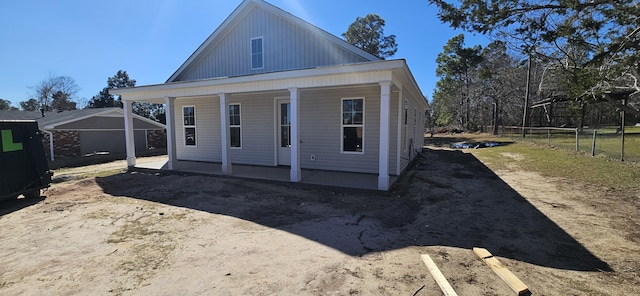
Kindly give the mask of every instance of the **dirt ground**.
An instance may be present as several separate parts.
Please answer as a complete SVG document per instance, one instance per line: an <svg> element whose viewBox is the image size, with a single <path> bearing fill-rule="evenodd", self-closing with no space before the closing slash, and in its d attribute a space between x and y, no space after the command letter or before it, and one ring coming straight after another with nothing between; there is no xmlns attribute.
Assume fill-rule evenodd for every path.
<svg viewBox="0 0 640 296"><path fill-rule="evenodd" d="M419 256L428 253L459 295L515 295L471 250L474 246L485 247L529 287L533 295L640 295L640 213L637 200L585 184L547 178L519 169L518 162L525 156L512 154L508 170L493 172L469 152L431 146L390 193L359 192L312 188L228 178L132 172L103 177L81 178L87 172L125 168L123 163L63 171L58 180L40 199L20 199L0 203L0 295L431 295L443 295Z"/></svg>

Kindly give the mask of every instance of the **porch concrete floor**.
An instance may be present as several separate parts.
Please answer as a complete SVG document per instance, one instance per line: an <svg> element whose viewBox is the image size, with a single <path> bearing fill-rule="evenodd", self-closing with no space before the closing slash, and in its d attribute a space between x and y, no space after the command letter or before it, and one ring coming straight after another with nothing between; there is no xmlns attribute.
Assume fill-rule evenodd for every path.
<svg viewBox="0 0 640 296"><path fill-rule="evenodd" d="M290 168L285 166L261 166L232 164L232 175L223 175L221 169L221 163L178 160L174 165L173 171L232 177L262 180L282 182L289 182ZM344 172L320 170L302 169L302 178L299 184L306 184L346 188L372 190L377 190L377 184L378 174ZM134 168L149 170L168 170L168 156L164 159L159 161L137 163ZM390 188L397 180L399 176L390 176Z"/></svg>

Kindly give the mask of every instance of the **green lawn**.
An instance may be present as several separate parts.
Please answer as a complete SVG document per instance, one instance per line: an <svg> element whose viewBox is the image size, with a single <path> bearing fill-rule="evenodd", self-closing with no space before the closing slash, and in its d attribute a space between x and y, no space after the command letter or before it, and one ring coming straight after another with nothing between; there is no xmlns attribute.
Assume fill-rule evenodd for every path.
<svg viewBox="0 0 640 296"><path fill-rule="evenodd" d="M574 150L553 148L543 145L534 144L526 142L516 142L507 145L491 148L470 150L477 158L486 163L494 170L508 169L508 164L513 164L515 160L510 156L516 154L522 157L517 162L518 167L525 170L534 171L546 176L564 178L598 186L607 190L629 192L632 197L640 191L640 163L622 162L605 157L592 157L579 152L575 152L575 143ZM487 141L486 135L472 135L465 135L469 141L481 141L477 138ZM495 141L504 141L504 138L494 138Z"/></svg>
<svg viewBox="0 0 640 296"><path fill-rule="evenodd" d="M527 133L524 141L531 142L541 145L546 145L575 151L576 147L576 140L575 131L555 130L550 130L550 136L547 130L535 130ZM621 134L616 132L616 127L596 129L596 141L595 154L602 155L614 159L620 160L622 147L621 140ZM640 127L625 127L625 161L640 162ZM593 129L585 129L580 133L578 141L579 150L586 153L590 154L592 150L593 136ZM517 141L522 141L521 135L519 134L502 134Z"/></svg>

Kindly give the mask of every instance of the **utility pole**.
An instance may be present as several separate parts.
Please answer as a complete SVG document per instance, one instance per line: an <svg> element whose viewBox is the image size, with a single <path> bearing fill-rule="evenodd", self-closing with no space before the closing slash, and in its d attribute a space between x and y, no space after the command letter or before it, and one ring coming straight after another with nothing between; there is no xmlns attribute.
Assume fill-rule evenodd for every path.
<svg viewBox="0 0 640 296"><path fill-rule="evenodd" d="M526 134L526 121L528 113L529 95L530 84L531 68L531 55L530 53L528 59L527 72L526 87L525 94L525 98L523 114L522 127L522 138L525 138Z"/></svg>

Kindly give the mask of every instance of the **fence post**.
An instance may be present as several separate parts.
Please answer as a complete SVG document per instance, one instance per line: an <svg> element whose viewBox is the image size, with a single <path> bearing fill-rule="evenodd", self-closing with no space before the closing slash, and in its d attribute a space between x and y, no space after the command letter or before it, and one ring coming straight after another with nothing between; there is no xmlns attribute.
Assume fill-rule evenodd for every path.
<svg viewBox="0 0 640 296"><path fill-rule="evenodd" d="M575 132L576 136L576 151L579 151L579 130L577 127Z"/></svg>
<svg viewBox="0 0 640 296"><path fill-rule="evenodd" d="M547 129L548 133L548 146L551 146L551 134L550 129Z"/></svg>
<svg viewBox="0 0 640 296"><path fill-rule="evenodd" d="M623 98L623 105L621 117L621 161L624 161L625 135L625 120L626 110L625 110L627 103L627 99L625 98Z"/></svg>
<svg viewBox="0 0 640 296"><path fill-rule="evenodd" d="M595 156L596 143L596 139L597 129L594 129L593 134L592 146L592 150L591 153L592 157Z"/></svg>

